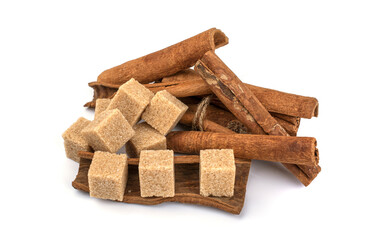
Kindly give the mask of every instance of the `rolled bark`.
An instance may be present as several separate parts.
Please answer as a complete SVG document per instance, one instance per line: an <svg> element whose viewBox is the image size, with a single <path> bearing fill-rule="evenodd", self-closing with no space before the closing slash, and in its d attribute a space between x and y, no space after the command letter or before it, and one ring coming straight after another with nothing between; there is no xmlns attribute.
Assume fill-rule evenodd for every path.
<svg viewBox="0 0 374 240"><path fill-rule="evenodd" d="M164 77L161 82L164 83L177 82L190 81L197 80L201 80L201 77L192 69L186 69L170 76Z"/></svg>
<svg viewBox="0 0 374 240"><path fill-rule="evenodd" d="M265 107L269 112L279 113L281 114L298 117L307 118L318 117L318 100L315 98L292 94L270 89L255 86L250 84L246 84L254 94ZM171 76L165 77L161 82L166 83L175 82L173 83L188 81L194 81L194 85L201 83L197 82L203 80L199 74L191 69L188 69L177 73ZM207 85L201 84L199 88L209 87ZM188 97L186 96L177 96L180 97Z"/></svg>
<svg viewBox="0 0 374 240"><path fill-rule="evenodd" d="M253 159L302 165L315 166L318 162L318 152L316 149L316 142L315 138L309 137L276 136L262 135L238 134L232 134L209 132L185 131L178 131L176 132L172 132L167 135L167 147L175 152L189 154L199 154L200 150L207 149L233 149L235 157L247 159Z"/></svg>
<svg viewBox="0 0 374 240"><path fill-rule="evenodd" d="M306 118L317 117L318 113L318 103L317 99L273 90L246 84L269 112L281 114L296 117ZM145 86L153 92L156 92L166 90L178 98L183 97L198 96L211 94L212 92L209 87L196 71L188 71L188 74L176 74L170 81L152 84L145 84ZM94 107L97 98L111 98L121 84L117 84L94 82L92 82L88 85L94 89L94 96L92 101L85 104L85 107ZM219 105L220 101L216 102L213 98L212 104Z"/></svg>
<svg viewBox="0 0 374 240"><path fill-rule="evenodd" d="M142 83L148 83L176 73L180 71L188 68L194 65L198 59L202 57L205 52L215 49L228 44L228 39L224 33L216 28L213 28L208 30L190 38L166 48L139 58L134 60L129 61L120 65L107 70L100 74L97 80L99 83L122 84L133 78Z"/></svg>

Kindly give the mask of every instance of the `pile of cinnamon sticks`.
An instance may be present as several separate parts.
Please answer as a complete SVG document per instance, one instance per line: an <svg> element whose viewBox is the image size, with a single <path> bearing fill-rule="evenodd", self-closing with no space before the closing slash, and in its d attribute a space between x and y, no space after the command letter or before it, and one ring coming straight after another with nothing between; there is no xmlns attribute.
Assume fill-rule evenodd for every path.
<svg viewBox="0 0 374 240"><path fill-rule="evenodd" d="M140 82L149 89L154 92L166 90L181 100L190 107L181 120L181 124L191 126L194 131L182 131L172 132L167 135L167 142L168 148L180 153L198 154L201 149L221 149L225 148L234 149L235 158L252 159L280 162L303 184L307 186L314 180L320 171L318 151L316 147L316 139L311 137L296 137L301 118L310 118L318 116L318 103L317 99L254 86L242 82L215 53L215 49L228 44L228 39L222 31L213 28L195 36L164 49L125 63L107 70L100 74L96 82L88 83L94 90L94 97L92 101L85 104L86 107L95 107L95 101L99 98L112 98L120 85L133 78Z"/></svg>

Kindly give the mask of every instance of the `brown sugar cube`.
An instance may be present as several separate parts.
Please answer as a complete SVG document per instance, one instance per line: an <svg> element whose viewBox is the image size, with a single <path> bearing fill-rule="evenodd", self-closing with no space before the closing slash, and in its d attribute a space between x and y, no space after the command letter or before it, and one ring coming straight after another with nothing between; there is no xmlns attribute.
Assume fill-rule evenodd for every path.
<svg viewBox="0 0 374 240"><path fill-rule="evenodd" d="M166 137L146 123L142 122L134 126L135 134L129 141L126 145L126 150L127 154L131 157L139 157L141 150L165 150L167 146L166 145Z"/></svg>
<svg viewBox="0 0 374 240"><path fill-rule="evenodd" d="M78 151L90 151L91 149L86 140L82 135L81 133L82 129L86 127L90 122L90 121L82 117L80 117L77 121L70 126L62 135L63 139L64 139L64 143L66 155L69 158L77 162L79 162L79 156L77 155Z"/></svg>
<svg viewBox="0 0 374 240"><path fill-rule="evenodd" d="M200 194L205 197L209 196L226 197L232 197L234 193L234 189L236 168L235 163L234 154L232 149L210 149L206 150L200 150Z"/></svg>
<svg viewBox="0 0 374 240"><path fill-rule="evenodd" d="M106 98L100 98L96 100L95 107L95 114L94 118L98 118L96 117L101 113L106 110L111 100Z"/></svg>
<svg viewBox="0 0 374 240"><path fill-rule="evenodd" d="M108 106L107 110L114 109L119 109L131 126L134 126L139 120L144 110L147 106L151 100L154 95L153 93L133 78L128 81L122 85L120 87Z"/></svg>
<svg viewBox="0 0 374 240"><path fill-rule="evenodd" d="M173 129L179 121L186 111L188 107L180 101L175 97L165 90L156 93L152 99L149 105L146 109L142 116L142 120L143 119L162 134L165 135Z"/></svg>
<svg viewBox="0 0 374 240"><path fill-rule="evenodd" d="M113 110L107 110L103 112L95 119L82 130L82 133L85 138L90 146L96 151L106 151L114 153L118 151L130 138L134 136L135 132L122 114L117 108Z"/></svg>
<svg viewBox="0 0 374 240"><path fill-rule="evenodd" d="M124 193L126 186L128 175L128 165L127 156L124 154L116 154L105 152L96 151L92 160L88 173L88 179L90 196L103 199L107 199L121 201L123 200Z"/></svg>
<svg viewBox="0 0 374 240"><path fill-rule="evenodd" d="M174 162L173 151L171 150L144 150L140 152L139 165L139 173L140 187L141 197L150 197L154 196L159 197L173 197L175 194Z"/></svg>

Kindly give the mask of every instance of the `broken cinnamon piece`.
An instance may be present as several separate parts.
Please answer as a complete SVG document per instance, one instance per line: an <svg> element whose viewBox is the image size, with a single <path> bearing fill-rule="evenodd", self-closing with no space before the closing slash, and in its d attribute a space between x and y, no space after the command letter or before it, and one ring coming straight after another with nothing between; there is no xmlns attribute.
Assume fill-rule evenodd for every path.
<svg viewBox="0 0 374 240"><path fill-rule="evenodd" d="M288 163L312 166L318 164L318 153L316 149L316 138L308 137L277 136L263 135L239 134L231 134L211 132L185 131L170 132L166 137L167 139L167 148L179 153L194 154L198 154L200 150L207 149L233 149L236 157L247 159L254 159L277 162Z"/></svg>
<svg viewBox="0 0 374 240"><path fill-rule="evenodd" d="M250 129L257 123L267 133L271 135L286 136L290 136L285 130L270 114L257 98L248 86L243 83L223 62L219 57L209 50L195 65L195 69L208 84L210 88L226 107L242 122ZM315 166L299 168L309 177L314 178L319 172L321 167Z"/></svg>
<svg viewBox="0 0 374 240"><path fill-rule="evenodd" d="M228 39L224 33L216 28L213 28L208 30L190 38L166 48L139 58L134 60L129 61L120 65L107 70L99 75L97 81L101 83L122 84L133 78L142 83L148 83L176 73L193 66L197 60L201 58L205 52L215 49L228 44Z"/></svg>

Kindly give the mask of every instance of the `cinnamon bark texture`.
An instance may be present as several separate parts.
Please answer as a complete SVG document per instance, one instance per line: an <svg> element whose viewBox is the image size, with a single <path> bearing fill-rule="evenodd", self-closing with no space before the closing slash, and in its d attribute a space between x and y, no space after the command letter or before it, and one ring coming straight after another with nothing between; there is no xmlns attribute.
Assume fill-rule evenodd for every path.
<svg viewBox="0 0 374 240"><path fill-rule="evenodd" d="M205 124L211 125L210 121L211 122L218 124L237 133L253 133L248 130L246 126L241 122L230 112L214 106L209 105L206 110L205 122L208 122ZM275 117L272 113L273 116L286 131L292 136L296 136L299 126L300 121L297 121L295 117L278 114ZM182 98L181 100L189 107L184 117L182 118L181 123L188 126L192 126L192 118L196 111L199 100L190 98ZM284 118L280 118L277 116L284 116ZM266 134L263 130L261 134ZM289 122L283 119L289 119ZM214 132L220 132L213 129ZM205 131L209 131L206 128Z"/></svg>
<svg viewBox="0 0 374 240"><path fill-rule="evenodd" d="M318 115L318 102L316 98L302 96L254 86L252 85L246 84L260 101L269 112L282 114L295 117L308 118ZM144 85L154 93L159 91L166 90L176 97L183 97L207 95L212 93L207 83L194 71L188 71L188 74L183 73L174 75L174 76L170 81L152 84L146 84ZM94 107L97 98L111 98L121 84L117 84L94 82L92 82L88 85L94 89L94 96L92 101L85 104L86 107ZM212 99L213 104L217 105L217 103Z"/></svg>
<svg viewBox="0 0 374 240"><path fill-rule="evenodd" d="M265 88L255 86L250 84L246 84L254 94L256 96L269 112L274 112L292 116L307 118L318 117L318 101L316 98L303 96L287 93ZM194 81L195 85L199 81L203 80L199 74L191 69L187 69L170 76L163 78L162 82L165 83L175 82Z"/></svg>
<svg viewBox="0 0 374 240"><path fill-rule="evenodd" d="M276 136L243 134L231 134L211 132L185 131L175 131L177 132L172 132L167 135L167 147L176 152L190 154L196 154L203 149L233 149L236 157L247 159L254 159L270 161L296 164L312 166L318 164L318 152L316 148L316 142L315 138L309 137Z"/></svg>
<svg viewBox="0 0 374 240"><path fill-rule="evenodd" d="M122 202L129 203L133 203L147 205L153 205L160 204L164 202L176 202L194 204L207 206L217 208L233 214L240 214L244 203L246 188L250 166L250 162L237 160L236 163L236 172L234 196L230 198L220 197L204 197L200 195L199 188L199 164L194 162L197 157L193 157L192 161L184 164L182 163L175 165L175 196L170 198L153 197L143 198L140 195L138 168L137 164L130 164L130 162L135 163L134 161L129 161L128 174L128 179L127 184ZM91 163L91 159L81 158L78 174L72 184L74 188L82 191L89 192L88 179L87 174Z"/></svg>
<svg viewBox="0 0 374 240"><path fill-rule="evenodd" d="M205 118L203 121L202 126L201 126L203 131L212 132L217 132L232 133L236 133L231 130L212 121ZM187 126L192 126L193 124L193 120L195 116L196 108L196 104L194 110L192 110L189 108L182 118L181 117L180 123Z"/></svg>
<svg viewBox="0 0 374 240"><path fill-rule="evenodd" d="M162 83L177 82L190 81L197 80L201 80L201 77L192 69L186 69L181 71L180 71L177 73L170 76L164 77L161 81Z"/></svg>
<svg viewBox="0 0 374 240"><path fill-rule="evenodd" d="M215 49L228 44L228 39L224 33L218 29L212 28L195 36L156 52L147 55L134 60L129 61L120 65L107 70L99 75L97 81L101 83L122 84L133 78L142 83L148 83L176 73L179 71L186 69L194 65L198 59L202 57L205 52Z"/></svg>
<svg viewBox="0 0 374 240"><path fill-rule="evenodd" d="M265 132L271 135L282 136L289 136L285 129L275 120L257 98L248 86L241 82L239 78L224 64L222 60L211 51L209 51L195 64L195 69L207 83L212 91L233 114L251 130L258 124ZM320 166L297 166L310 178L315 178L320 170ZM288 165L283 165L287 168L291 167ZM298 172L296 176L300 175Z"/></svg>
<svg viewBox="0 0 374 240"><path fill-rule="evenodd" d="M274 119L248 87L219 59L217 55L210 51L205 54L202 59L197 62L195 68L197 71L208 84L211 90L232 113L244 124L250 129L259 125L267 134L274 135L287 136L288 134L280 124Z"/></svg>

